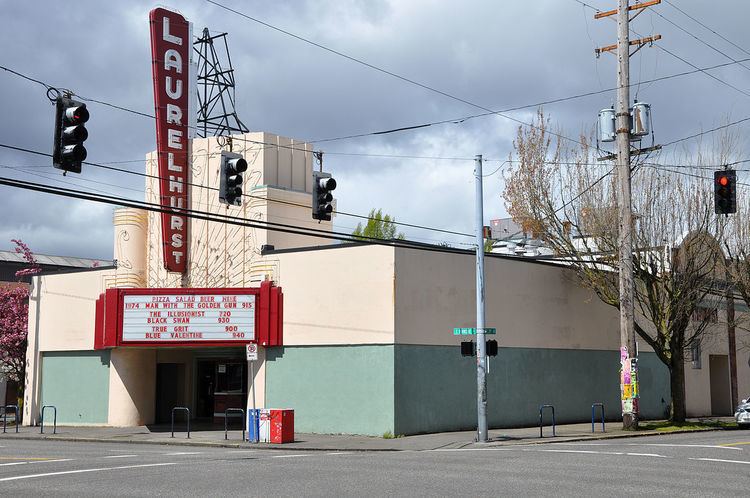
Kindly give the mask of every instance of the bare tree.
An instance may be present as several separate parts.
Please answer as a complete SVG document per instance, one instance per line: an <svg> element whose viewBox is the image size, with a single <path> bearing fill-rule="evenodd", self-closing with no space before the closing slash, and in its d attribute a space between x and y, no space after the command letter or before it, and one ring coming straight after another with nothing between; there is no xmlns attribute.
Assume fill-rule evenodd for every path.
<svg viewBox="0 0 750 498"><path fill-rule="evenodd" d="M671 390L671 419L684 422L686 415L684 376L685 353L705 335L722 295L723 258L717 240L721 238L722 226L714 215L711 184L702 178L699 158L693 158L696 168L668 168L643 159L632 169L633 236L634 296L636 310L635 331L669 369ZM549 121L540 109L533 128L519 128L514 144L515 156L511 155L512 166L505 177L504 197L508 211L517 223L543 239L560 261L575 272L583 285L591 289L606 304L619 308L618 266L618 223L615 168L609 163L596 160L595 149L584 135L574 148L553 137L549 129Z"/></svg>

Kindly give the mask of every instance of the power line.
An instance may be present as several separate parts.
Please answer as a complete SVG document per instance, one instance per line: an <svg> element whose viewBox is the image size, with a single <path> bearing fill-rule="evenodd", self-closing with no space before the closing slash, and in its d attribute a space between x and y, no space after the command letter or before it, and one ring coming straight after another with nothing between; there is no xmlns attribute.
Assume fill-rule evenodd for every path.
<svg viewBox="0 0 750 498"><path fill-rule="evenodd" d="M382 135L446 124L459 124L472 119L505 113L559 103L612 92L616 87L581 93L564 97L545 100L529 104L525 104L498 110L412 125L395 128L306 141L310 144L316 144ZM692 70L640 81L641 84L649 84L729 66L744 62L750 62L750 57L736 61L700 68L696 67ZM410 159L457 160L473 161L473 158L449 158L438 156L420 156L354 153L331 151L325 153L331 155L360 155L364 157L381 157ZM153 115L101 100L74 94L80 99L152 119L156 119ZM249 143L254 143L267 146L264 150L271 147L276 147L303 152L310 152L309 150L291 146L246 139L236 139ZM0 68L20 77L40 84L46 88L52 88L49 84L1 65ZM122 161L122 163L139 162L142 160ZM524 125L533 127L533 125L515 120ZM586 7L599 11L585 3ZM106 164L116 164L120 162L112 162ZM636 86L631 83L630 87Z"/></svg>
<svg viewBox="0 0 750 498"><path fill-rule="evenodd" d="M350 235L290 225L259 220L251 220L197 210L174 208L165 208L157 204L106 195L98 195L77 190L38 184L0 176L0 184L16 188L83 200L104 203L124 207L130 207L158 213L178 213L194 219L211 222L218 222L238 226L263 229L272 231L364 244L369 244L389 246L437 252L468 254L473 254L473 251L447 247L424 244L402 239L384 240L371 237L354 237Z"/></svg>
<svg viewBox="0 0 750 498"><path fill-rule="evenodd" d="M392 221L393 224L406 227L454 235L469 237L474 237L474 235L466 233L444 229L403 222ZM88 161L83 161L83 164L128 174L157 180L161 180L161 176L142 173ZM246 198L263 200L307 209L311 206L292 202L251 195L252 194L242 194ZM48 157L52 157L51 154L20 147L0 143L0 147L27 153ZM340 211L335 211L336 214L368 220L373 219L368 216ZM207 190L218 191L218 188L187 182L186 185Z"/></svg>
<svg viewBox="0 0 750 498"><path fill-rule="evenodd" d="M701 43L732 61L737 62L734 58L697 36L662 14L656 10L652 12L658 16ZM739 65L745 69L750 71L750 68L740 63Z"/></svg>
<svg viewBox="0 0 750 498"><path fill-rule="evenodd" d="M708 69L700 68L684 58L665 48L660 44L655 44L656 48L659 49L673 57L692 67L697 72L701 72L722 84L731 88L749 97L750 97L750 93L743 90L719 78L712 74L707 72ZM599 13L600 10L579 0L572 0ZM731 64L747 62L747 59L734 61L736 60L728 56L732 60ZM637 36L642 37L642 35L633 29L628 29ZM617 21L613 18L608 18L615 22Z"/></svg>
<svg viewBox="0 0 750 498"><path fill-rule="evenodd" d="M666 147L680 142L695 138L727 128L748 121L750 121L750 117L746 117L739 120L716 127L712 129L701 132L682 138L671 141L661 145L662 147Z"/></svg>
<svg viewBox="0 0 750 498"><path fill-rule="evenodd" d="M706 29L723 40L730 44L744 53L750 56L750 52L744 48L728 39L716 31L689 14L679 7L673 3L668 0L663 0L672 7L680 12L687 17Z"/></svg>
<svg viewBox="0 0 750 498"><path fill-rule="evenodd" d="M538 128L535 124L525 122L505 114L501 111L495 111L483 106L417 81L403 76L326 46L268 23L222 4L213 0L205 0L205 1L253 22L257 23L338 56L400 80L438 94L465 104L502 117L528 127ZM571 138L548 130L550 134L577 144L584 145L579 141ZM420 125L415 127L407 127L395 130L393 131L399 131L423 126Z"/></svg>

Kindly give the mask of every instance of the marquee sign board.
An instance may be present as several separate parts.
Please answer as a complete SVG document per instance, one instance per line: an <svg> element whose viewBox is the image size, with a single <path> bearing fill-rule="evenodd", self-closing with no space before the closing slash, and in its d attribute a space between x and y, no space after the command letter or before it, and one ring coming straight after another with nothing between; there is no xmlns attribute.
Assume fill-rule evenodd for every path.
<svg viewBox="0 0 750 498"><path fill-rule="evenodd" d="M255 339L255 319L256 295L203 294L179 295L160 294L158 295L124 295L123 303L122 342L204 341L243 342Z"/></svg>
<svg viewBox="0 0 750 498"><path fill-rule="evenodd" d="M94 338L94 349L121 347L243 347L251 342L266 348L283 345L283 293L281 288L268 281L263 281L259 287L235 288L109 288L97 299Z"/></svg>
<svg viewBox="0 0 750 498"><path fill-rule="evenodd" d="M191 25L182 15L162 8L156 8L150 12L150 24L156 124L156 136L158 161L160 204L164 210L161 214L163 257L165 268L171 272L185 273L188 250L188 218L183 210L188 208L188 124L190 120L190 97L191 93L190 60L192 49Z"/></svg>

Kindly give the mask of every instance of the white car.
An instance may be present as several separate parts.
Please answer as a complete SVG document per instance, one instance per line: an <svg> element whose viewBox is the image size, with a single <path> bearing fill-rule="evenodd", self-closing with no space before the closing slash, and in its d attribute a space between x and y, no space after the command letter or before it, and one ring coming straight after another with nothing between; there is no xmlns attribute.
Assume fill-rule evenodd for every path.
<svg viewBox="0 0 750 498"><path fill-rule="evenodd" d="M740 428L750 428L750 398L746 399L743 399L736 409L735 415L735 419L737 423Z"/></svg>

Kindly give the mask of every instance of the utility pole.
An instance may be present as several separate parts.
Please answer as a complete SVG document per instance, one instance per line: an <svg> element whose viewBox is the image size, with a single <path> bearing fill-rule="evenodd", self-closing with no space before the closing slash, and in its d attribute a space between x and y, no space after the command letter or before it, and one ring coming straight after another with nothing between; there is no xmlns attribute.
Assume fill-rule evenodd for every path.
<svg viewBox="0 0 750 498"><path fill-rule="evenodd" d="M629 0L619 0L618 17L618 37L617 48L618 66L616 120L616 133L620 228L619 235L619 248L620 268L619 281L620 303L620 334L621 356L631 361L623 361L623 366L632 365L632 359L637 356L634 331L633 278L632 239L631 175L630 158L629 67ZM635 429L638 425L638 411L637 402L623 403L623 429ZM621 382L622 399L626 402L628 397L624 390L625 384Z"/></svg>
<svg viewBox="0 0 750 498"><path fill-rule="evenodd" d="M630 118L629 71L630 45L638 45L636 51L646 44L661 39L660 35L630 41L629 34L630 10L638 10L637 16L645 8L660 3L661 0L653 0L629 5L629 0L618 0L618 9L596 13L595 20L617 14L617 44L595 49L597 56L604 52L616 50L618 61L617 84L617 100L615 114L616 144L616 165L618 181L619 235L619 289L620 311L620 390L622 403L623 429L638 429L638 401L637 348L634 327L634 290L632 216L630 143L631 133Z"/></svg>
<svg viewBox="0 0 750 498"><path fill-rule="evenodd" d="M488 441L487 413L486 364L485 317L484 254L483 195L482 155L475 155L475 196L476 208L475 212L476 254L476 326L477 348L476 352L477 370L477 412L478 418L477 441L482 442Z"/></svg>

